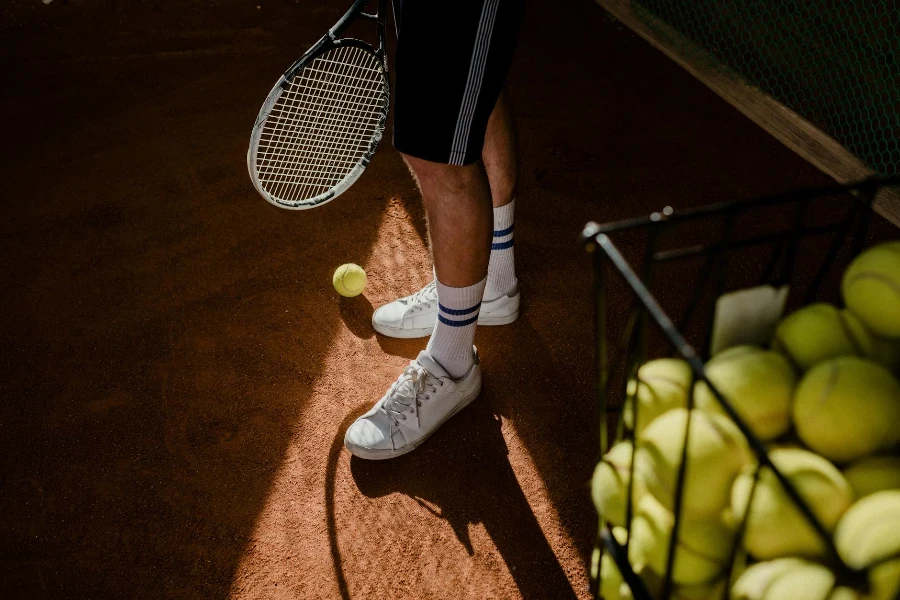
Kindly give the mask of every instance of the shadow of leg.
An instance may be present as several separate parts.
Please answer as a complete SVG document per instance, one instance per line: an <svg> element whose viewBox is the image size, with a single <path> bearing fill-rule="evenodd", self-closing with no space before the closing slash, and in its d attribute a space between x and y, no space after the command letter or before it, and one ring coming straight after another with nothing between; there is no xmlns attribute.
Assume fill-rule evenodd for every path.
<svg viewBox="0 0 900 600"><path fill-rule="evenodd" d="M446 520L469 554L474 553L468 535L469 525L482 523L508 568L523 598L576 598L575 594L521 489L509 462L507 449L502 435L500 419L491 413L487 399L481 398L449 422L424 445L411 454L390 461L378 462L352 458L350 464L352 476L360 491L367 497L378 497L395 492L406 494L430 511Z"/></svg>
<svg viewBox="0 0 900 600"><path fill-rule="evenodd" d="M393 338L376 333L376 338L381 349L385 354L403 357L412 360L416 358L419 352L425 348L428 342L428 337L405 339Z"/></svg>

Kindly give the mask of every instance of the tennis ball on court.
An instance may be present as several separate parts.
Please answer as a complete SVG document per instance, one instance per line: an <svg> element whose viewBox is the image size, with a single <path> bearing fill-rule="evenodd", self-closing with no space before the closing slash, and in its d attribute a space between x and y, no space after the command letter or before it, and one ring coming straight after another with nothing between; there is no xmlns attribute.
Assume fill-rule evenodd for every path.
<svg viewBox="0 0 900 600"><path fill-rule="evenodd" d="M842 471L854 492L855 498L860 499L879 491L888 490L900 490L900 456L872 456L861 459L851 464Z"/></svg>
<svg viewBox="0 0 900 600"><path fill-rule="evenodd" d="M808 371L799 384L794 396L793 417L797 434L807 447L831 460L845 462L891 447L900 441L900 383L882 365L857 357L839 357L819 364Z"/></svg>
<svg viewBox="0 0 900 600"><path fill-rule="evenodd" d="M732 492L731 510L738 522L747 516L743 542L748 552L756 558L764 560L792 555L815 559L826 557L826 545L786 493L770 468L762 468L753 492L755 466L746 469L736 480ZM853 502L853 493L849 484L837 468L824 458L803 449L779 449L769 451L770 460L792 484L828 532L832 531L840 518ZM752 491L752 506L747 507Z"/></svg>
<svg viewBox="0 0 900 600"><path fill-rule="evenodd" d="M900 490L889 490L874 493L860 500L849 509L837 525L834 536L835 545L842 560L850 567L860 569L869 569L869 580L871 587L871 599L880 600L893 599L900 590Z"/></svg>
<svg viewBox="0 0 900 600"><path fill-rule="evenodd" d="M333 284L335 289L341 296L348 297L354 297L360 294L366 286L366 275L364 270L356 264L349 263L338 267L333 276Z"/></svg>
<svg viewBox="0 0 900 600"><path fill-rule="evenodd" d="M636 378L628 382L627 397L623 416L626 426L633 429L638 433L657 417L672 408L685 407L692 385L693 375L690 365L684 360L673 358L665 358L648 361L637 370ZM638 419L635 425L635 411Z"/></svg>
<svg viewBox="0 0 900 600"><path fill-rule="evenodd" d="M864 355L864 343L870 336L856 317L848 311L840 311L834 306L823 303L817 303L802 308L785 317L777 326L771 348L785 355L803 371L824 360L845 355Z"/></svg>
<svg viewBox="0 0 900 600"><path fill-rule="evenodd" d="M601 519L619 526L625 525L626 515L627 497L631 470L632 454L632 444L628 440L616 444L611 448L596 466L591 484L592 497L597 511ZM644 492L643 485L636 480L632 488L633 506Z"/></svg>
<svg viewBox="0 0 900 600"><path fill-rule="evenodd" d="M686 437L686 427L690 418L690 427L683 493L683 514L692 518L717 517L728 504L732 483L740 471L750 460L750 455L744 438L733 422L723 417L698 410L689 411L683 407L668 411L656 419L640 434L635 459L635 477L666 509L673 509L678 473Z"/></svg>
<svg viewBox="0 0 900 600"><path fill-rule="evenodd" d="M900 240L878 245L864 252L854 259L845 272L842 282L842 294L847 307L852 311L875 333L885 337L900 338Z"/></svg>
<svg viewBox="0 0 900 600"><path fill-rule="evenodd" d="M735 531L727 527L722 520L714 517L694 519L684 516L679 525L678 538L676 542L672 578L676 584L695 585L711 582L717 578L724 570L734 543ZM638 504L632 524L630 545L634 550L635 555L641 558L650 569L657 573L664 573L667 565L668 551L674 524L674 515L651 495L645 495Z"/></svg>
<svg viewBox="0 0 900 600"><path fill-rule="evenodd" d="M790 408L793 391L796 381L794 371L787 359L779 353L752 346L743 345L730 348L714 356L705 366L706 376L731 404L750 429L762 440L774 439L788 430L790 426ZM695 387L695 404L700 409L719 414L723 413L720 403L704 380L698 381Z"/></svg>
<svg viewBox="0 0 900 600"><path fill-rule="evenodd" d="M731 600L796 600L800 598L807 600L856 600L860 595L847 587L836 587L836 576L825 566L798 558L782 558L753 564L737 579L731 590Z"/></svg>

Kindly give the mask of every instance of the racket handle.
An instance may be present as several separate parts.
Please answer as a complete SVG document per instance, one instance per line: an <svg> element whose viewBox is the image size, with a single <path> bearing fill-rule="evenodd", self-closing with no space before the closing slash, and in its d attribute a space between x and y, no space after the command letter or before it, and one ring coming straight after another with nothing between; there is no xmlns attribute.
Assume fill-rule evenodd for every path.
<svg viewBox="0 0 900 600"><path fill-rule="evenodd" d="M369 1L370 0L355 0L353 5L329 31L329 35L334 38L340 35L358 15Z"/></svg>

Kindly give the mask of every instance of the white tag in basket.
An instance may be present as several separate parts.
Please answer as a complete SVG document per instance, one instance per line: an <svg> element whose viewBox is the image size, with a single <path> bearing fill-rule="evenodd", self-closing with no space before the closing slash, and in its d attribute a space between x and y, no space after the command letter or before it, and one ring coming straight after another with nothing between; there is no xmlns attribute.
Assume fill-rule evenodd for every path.
<svg viewBox="0 0 900 600"><path fill-rule="evenodd" d="M711 339L711 355L733 346L745 344L764 345L771 341L775 328L783 313L790 287L786 285L777 288L770 285L761 285L724 294L717 299Z"/></svg>

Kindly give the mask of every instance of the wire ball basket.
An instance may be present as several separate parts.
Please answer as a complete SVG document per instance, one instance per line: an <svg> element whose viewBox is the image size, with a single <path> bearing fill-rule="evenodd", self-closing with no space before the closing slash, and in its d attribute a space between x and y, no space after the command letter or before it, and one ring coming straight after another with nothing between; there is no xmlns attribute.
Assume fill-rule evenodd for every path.
<svg viewBox="0 0 900 600"><path fill-rule="evenodd" d="M676 598L673 576L680 530L685 520L685 488L693 417L685 419L681 456L677 464L670 507L673 518L664 570L654 582L636 571L629 558L634 513L636 432L640 416L633 386L639 368L648 357L677 357L689 364L693 385L702 382L742 436L754 465L748 506L763 472L768 471L823 544L823 560L839 584L865 593L868 583L866 571L849 567L837 551L832 536L792 482L771 460L771 446L758 437L726 395L708 377L704 360L718 351L742 343L766 344L782 312L816 301L837 301L841 270L867 245L885 235L872 222L874 200L884 188L900 185L900 177L875 176L852 184L798 190L759 198L733 200L677 211L668 207L649 216L606 224L587 223L581 240L593 257L595 274L596 398L599 434L598 462L615 444L629 441L632 455L629 459L624 514L624 539L602 515L598 525L591 582L592 597L601 597L599 555L610 557L634 599ZM747 562L742 545L749 508L739 523L727 553L722 586L709 596L728 599L737 565ZM725 296L752 293L762 299L757 323L749 316L725 333ZM694 414L694 393L686 394L687 415Z"/></svg>

